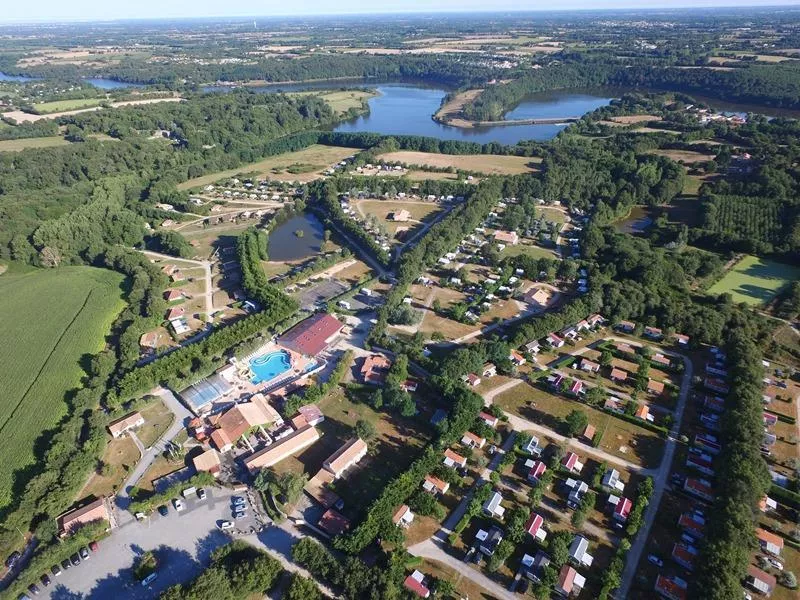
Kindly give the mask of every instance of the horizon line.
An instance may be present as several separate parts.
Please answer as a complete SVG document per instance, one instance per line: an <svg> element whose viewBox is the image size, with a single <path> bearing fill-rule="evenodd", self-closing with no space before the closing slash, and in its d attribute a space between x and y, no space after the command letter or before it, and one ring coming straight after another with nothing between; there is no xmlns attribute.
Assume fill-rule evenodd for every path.
<svg viewBox="0 0 800 600"><path fill-rule="evenodd" d="M111 17L105 18L75 17L5 19L0 16L0 26L11 25L55 25L59 24L100 23L151 22L176 21L239 20L245 21L254 20L272 21L286 19L380 16L421 16L434 15L509 14L614 13L634 11L638 13L647 12L687 12L733 10L745 11L784 10L800 9L800 0L791 4L726 5L700 6L685 5L681 6L651 6L642 8L634 6L624 7L602 8L569 7L560 9L544 8L471 9L413 10L405 11L399 10L367 12L362 11L323 13L299 13L271 15L242 14L238 15L178 16L148 17Z"/></svg>

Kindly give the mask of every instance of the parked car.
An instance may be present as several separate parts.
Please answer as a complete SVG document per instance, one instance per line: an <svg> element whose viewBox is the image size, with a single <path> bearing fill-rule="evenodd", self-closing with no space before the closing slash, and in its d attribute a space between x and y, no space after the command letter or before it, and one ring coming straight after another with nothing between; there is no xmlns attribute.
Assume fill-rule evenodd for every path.
<svg viewBox="0 0 800 600"><path fill-rule="evenodd" d="M235 506L241 505L245 505L247 501L246 500L245 498L237 496L233 496L231 500L232 500L232 504Z"/></svg>
<svg viewBox="0 0 800 600"><path fill-rule="evenodd" d="M70 556L70 561L73 566L77 566L82 562L78 553L74 553L74 554Z"/></svg>
<svg viewBox="0 0 800 600"><path fill-rule="evenodd" d="M5 567L10 568L18 561L22 554L18 551L14 551L13 553L9 555L5 561Z"/></svg>
<svg viewBox="0 0 800 600"><path fill-rule="evenodd" d="M230 521L225 520L220 523L219 526L220 529L225 530L232 529L235 525Z"/></svg>
<svg viewBox="0 0 800 600"><path fill-rule="evenodd" d="M243 518L246 516L246 512L241 510L236 510L238 511L233 512L233 518L236 519Z"/></svg>
<svg viewBox="0 0 800 600"><path fill-rule="evenodd" d="M663 560L656 556L652 554L650 554L647 558L649 562L659 567L663 567Z"/></svg>
<svg viewBox="0 0 800 600"><path fill-rule="evenodd" d="M65 559L61 561L61 566L64 570L68 570L71 566L71 564L69 559Z"/></svg>
<svg viewBox="0 0 800 600"><path fill-rule="evenodd" d="M61 575L62 573L62 569L56 564L52 566L50 570L53 575L53 576L57 577Z"/></svg>
<svg viewBox="0 0 800 600"><path fill-rule="evenodd" d="M141 585L144 587L148 585L154 581L157 577L159 575L156 572L152 573L146 577L141 581Z"/></svg>
<svg viewBox="0 0 800 600"><path fill-rule="evenodd" d="M205 500L207 496L206 492L204 488L201 488L197 490L197 495L200 500Z"/></svg>
<svg viewBox="0 0 800 600"><path fill-rule="evenodd" d="M166 505L162 505L158 507L158 512L163 516L167 516L168 512L168 508Z"/></svg>
<svg viewBox="0 0 800 600"><path fill-rule="evenodd" d="M781 571L785 568L784 567L782 563L776 559L772 557L767 557L767 562L774 568Z"/></svg>
<svg viewBox="0 0 800 600"><path fill-rule="evenodd" d="M52 582L51 578L45 573L40 578L42 585L46 587L50 585Z"/></svg>
<svg viewBox="0 0 800 600"><path fill-rule="evenodd" d="M40 590L38 586L35 585L37 584L30 584L27 589L30 593L34 595L38 595L40 594Z"/></svg>
<svg viewBox="0 0 800 600"><path fill-rule="evenodd" d="M88 548L86 547L82 547L79 551L80 556L83 561L87 560L90 558L90 554Z"/></svg>
<svg viewBox="0 0 800 600"><path fill-rule="evenodd" d="M185 505L181 499L173 499L173 505L175 509L179 512L185 509Z"/></svg>
<svg viewBox="0 0 800 600"><path fill-rule="evenodd" d="M95 553L99 550L99 546L97 542L95 541L91 541L88 546L91 551Z"/></svg>

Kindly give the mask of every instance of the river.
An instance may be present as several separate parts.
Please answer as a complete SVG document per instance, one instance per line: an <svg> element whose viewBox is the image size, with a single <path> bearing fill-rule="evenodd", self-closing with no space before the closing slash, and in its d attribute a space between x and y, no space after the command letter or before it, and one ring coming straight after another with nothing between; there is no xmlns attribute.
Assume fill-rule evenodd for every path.
<svg viewBox="0 0 800 600"><path fill-rule="evenodd" d="M134 88L145 87L141 84L129 83L103 78L85 78L84 81L98 88L105 90L111 90L127 88ZM0 81L13 82L24 82L41 81L42 78L23 76L8 75L4 73L0 72Z"/></svg>

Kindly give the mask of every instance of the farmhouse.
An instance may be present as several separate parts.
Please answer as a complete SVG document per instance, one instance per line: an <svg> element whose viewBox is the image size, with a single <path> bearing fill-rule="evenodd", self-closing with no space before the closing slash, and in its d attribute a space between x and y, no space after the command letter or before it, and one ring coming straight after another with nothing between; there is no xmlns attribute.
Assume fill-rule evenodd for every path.
<svg viewBox="0 0 800 600"><path fill-rule="evenodd" d="M143 416L137 411L129 414L121 418L111 422L107 427L109 432L115 439L120 437L128 431L141 426L145 423Z"/></svg>
<svg viewBox="0 0 800 600"><path fill-rule="evenodd" d="M610 375L610 380L617 382L622 382L626 381L627 377L627 372L621 369L617 368L612 368Z"/></svg>
<svg viewBox="0 0 800 600"><path fill-rule="evenodd" d="M390 213L389 217L391 221L396 222L407 222L411 216L410 212L404 209L401 209Z"/></svg>
<svg viewBox="0 0 800 600"><path fill-rule="evenodd" d="M506 509L501 505L503 498L499 492L495 491L483 505L483 513L494 518L502 519Z"/></svg>
<svg viewBox="0 0 800 600"><path fill-rule="evenodd" d="M447 493L450 484L441 480L431 475L426 475L422 486L425 491L433 494L434 496Z"/></svg>
<svg viewBox="0 0 800 600"><path fill-rule="evenodd" d="M313 426L308 425L303 428L296 431L265 448L247 457L244 461L244 465L251 473L255 473L262 468L271 466L279 462L289 456L297 453L309 446L319 439L319 433Z"/></svg>
<svg viewBox="0 0 800 600"><path fill-rule="evenodd" d="M448 448L445 450L443 464L448 467L454 467L465 468L467 463L467 459L453 451Z"/></svg>
<svg viewBox="0 0 800 600"><path fill-rule="evenodd" d="M56 518L59 532L61 536L67 535L80 526L102 520L109 521L109 515L105 501L105 498L101 497L82 507L67 512Z"/></svg>
<svg viewBox="0 0 800 600"><path fill-rule="evenodd" d="M497 230L494 235L494 241L500 243L505 244L516 245L519 241L519 237L517 233L513 231L501 231Z"/></svg>
<svg viewBox="0 0 800 600"><path fill-rule="evenodd" d="M428 598L430 595L430 590L424 583L425 575L416 569L411 574L406 577L403 584L405 588L420 598Z"/></svg>
<svg viewBox="0 0 800 600"><path fill-rule="evenodd" d="M784 543L783 538L777 535L760 528L756 528L755 533L762 550L775 556L780 556L783 549Z"/></svg>
<svg viewBox="0 0 800 600"><path fill-rule="evenodd" d="M579 595L586 583L586 579L571 566L565 563L560 571L558 581L554 588L556 593L561 596L567 598Z"/></svg>
<svg viewBox="0 0 800 600"><path fill-rule="evenodd" d="M404 504L397 509L394 514L392 518L393 525L394 524L402 527L406 527L412 523L414 518L414 514L408 506Z"/></svg>
<svg viewBox="0 0 800 600"><path fill-rule="evenodd" d="M354 438L348 441L323 463L323 467L333 475L335 479L341 477L345 471L355 465L366 455L368 448L367 444L359 438Z"/></svg>
<svg viewBox="0 0 800 600"><path fill-rule="evenodd" d="M343 325L338 319L327 313L317 313L295 326L278 339L278 343L285 348L306 356L315 357L327 349L342 329Z"/></svg>
<svg viewBox="0 0 800 600"><path fill-rule="evenodd" d="M485 445L486 441L485 439L469 431L468 431L462 436L461 443L466 446L473 448L481 448Z"/></svg>
<svg viewBox="0 0 800 600"><path fill-rule="evenodd" d="M210 473L215 477L219 476L221 465L220 457L214 449L210 449L193 458L193 464L197 472L206 472Z"/></svg>
<svg viewBox="0 0 800 600"><path fill-rule="evenodd" d="M365 359L361 369L361 375L364 382L371 384L380 385L384 383L389 369L392 366L390 362L384 355L374 354Z"/></svg>

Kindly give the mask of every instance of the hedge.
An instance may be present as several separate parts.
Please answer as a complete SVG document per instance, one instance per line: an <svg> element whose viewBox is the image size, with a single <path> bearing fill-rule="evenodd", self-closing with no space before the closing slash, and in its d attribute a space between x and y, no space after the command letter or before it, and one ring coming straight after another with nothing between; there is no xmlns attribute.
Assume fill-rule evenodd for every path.
<svg viewBox="0 0 800 600"><path fill-rule="evenodd" d="M128 510L132 513L140 512L147 513L152 512L156 507L169 502L170 500L179 496L182 490L193 486L198 487L215 485L216 481L211 473L201 472L193 476L185 482L177 482L162 492L160 493L154 493L145 497L138 497L144 493L137 494L137 497L132 497Z"/></svg>

